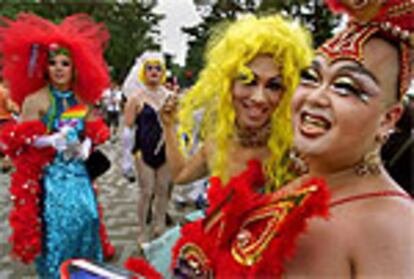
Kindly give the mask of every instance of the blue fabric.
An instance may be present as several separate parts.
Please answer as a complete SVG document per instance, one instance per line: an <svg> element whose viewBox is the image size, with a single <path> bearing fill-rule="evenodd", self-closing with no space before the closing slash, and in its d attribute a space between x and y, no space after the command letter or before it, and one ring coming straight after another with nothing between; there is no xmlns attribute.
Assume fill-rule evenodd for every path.
<svg viewBox="0 0 414 279"><path fill-rule="evenodd" d="M98 207L95 194L83 160L76 157L68 157L59 151L51 164L45 168L43 179L43 209L42 213L43 223L43 242L42 253L36 260L36 266L38 273L41 278L60 278L59 273L60 265L65 261L72 258L84 258L99 261L103 261L103 255L99 233L99 222ZM70 131L70 140L77 141L79 134L83 128L83 119L80 123ZM59 124L59 118L65 107L58 105L53 120L53 128L57 128Z"/></svg>
<svg viewBox="0 0 414 279"><path fill-rule="evenodd" d="M50 130L57 129L60 116L65 110L64 103L65 100L67 104L70 108L78 103L72 91L68 91L62 92L51 86L50 85L51 99L51 104L47 113L43 116L42 121L48 128Z"/></svg>
<svg viewBox="0 0 414 279"><path fill-rule="evenodd" d="M162 274L164 278L171 278L171 274L169 270L171 264L172 256L172 249L177 241L181 236L181 226L177 225L172 228L168 230L158 238L152 241L148 244L143 247L144 254L146 259L158 272ZM204 210L198 210L193 212L192 212L185 216L188 221L192 222L205 217Z"/></svg>
<svg viewBox="0 0 414 279"><path fill-rule="evenodd" d="M39 275L43 278L59 278L59 267L65 260L73 258L85 258L99 261L103 261L102 249L99 234L99 218L96 198L84 164L80 159L73 159L66 161L62 154L58 154L53 163L46 168L44 178L44 202L43 215L44 227L43 244L41 256L37 260L37 268Z"/></svg>

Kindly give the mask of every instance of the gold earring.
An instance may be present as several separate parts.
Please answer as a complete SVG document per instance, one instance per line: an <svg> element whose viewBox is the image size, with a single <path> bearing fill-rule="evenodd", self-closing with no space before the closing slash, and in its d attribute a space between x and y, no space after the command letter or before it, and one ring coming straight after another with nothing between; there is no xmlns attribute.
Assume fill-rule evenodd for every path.
<svg viewBox="0 0 414 279"><path fill-rule="evenodd" d="M297 149L298 148L292 147L289 151L289 160L290 158L289 169L293 172L298 175L301 175L307 173L309 170L308 166L304 160L303 161L303 157Z"/></svg>
<svg viewBox="0 0 414 279"><path fill-rule="evenodd" d="M382 163L382 161L378 151L378 149L375 149L370 152L364 155L363 159L358 163L355 165L354 169L357 175L361 176L372 175L378 175L380 172L380 167Z"/></svg>

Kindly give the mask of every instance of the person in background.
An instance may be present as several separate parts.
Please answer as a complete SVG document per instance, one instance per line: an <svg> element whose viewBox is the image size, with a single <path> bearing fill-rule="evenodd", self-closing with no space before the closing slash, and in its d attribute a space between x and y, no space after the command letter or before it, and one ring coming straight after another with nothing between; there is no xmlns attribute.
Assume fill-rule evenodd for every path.
<svg viewBox="0 0 414 279"><path fill-rule="evenodd" d="M115 141L119 126L119 120L121 111L122 99L122 93L119 86L113 82L110 88L104 91L103 100L104 105L106 113L106 122L110 128L111 134L111 139L113 142Z"/></svg>
<svg viewBox="0 0 414 279"><path fill-rule="evenodd" d="M164 230L166 226L166 214L168 203L169 186L171 182L171 178L170 171L166 162L164 132L159 119L159 110L171 93L164 86L166 74L166 65L162 54L158 52L147 51L142 54L138 61L139 66L132 68L138 70L134 78L139 80L135 91L127 94L128 98L124 112L125 130L129 135L125 137L130 141L127 151L132 152L135 158L135 165L138 181L138 230L137 241L139 246L151 239L160 235ZM152 212L151 224L147 226L147 222L150 212ZM130 88L134 86L125 84L124 87ZM136 82L136 80L130 80L130 82Z"/></svg>
<svg viewBox="0 0 414 279"><path fill-rule="evenodd" d="M8 91L0 75L0 131L8 124L13 123L18 113L18 109L17 105L13 102L9 96ZM1 151L1 145L0 148L0 169L2 173L6 173L11 170L12 164L10 158Z"/></svg>

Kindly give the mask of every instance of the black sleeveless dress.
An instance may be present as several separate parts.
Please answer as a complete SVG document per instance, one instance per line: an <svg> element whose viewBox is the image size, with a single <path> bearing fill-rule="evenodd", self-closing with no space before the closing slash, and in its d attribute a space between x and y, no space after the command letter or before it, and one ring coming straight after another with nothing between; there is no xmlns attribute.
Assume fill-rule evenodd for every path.
<svg viewBox="0 0 414 279"><path fill-rule="evenodd" d="M166 162L165 143L161 142L163 134L163 130L159 121L157 112L149 105L145 103L142 110L140 114L136 117L135 122L137 124L137 128L135 131L135 141L134 146L132 151L134 154L138 151L141 151L143 161L149 166L154 169L157 169Z"/></svg>

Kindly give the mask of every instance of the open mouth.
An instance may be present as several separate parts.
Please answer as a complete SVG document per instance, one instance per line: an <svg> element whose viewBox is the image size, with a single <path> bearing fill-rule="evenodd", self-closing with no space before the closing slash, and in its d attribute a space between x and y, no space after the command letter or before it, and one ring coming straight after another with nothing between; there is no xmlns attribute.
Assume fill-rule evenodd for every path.
<svg viewBox="0 0 414 279"><path fill-rule="evenodd" d="M318 114L316 114L310 113L305 111L300 114L300 130L303 135L310 137L316 137L324 134L328 132L332 126L332 124L330 120L323 116Z"/></svg>
<svg viewBox="0 0 414 279"><path fill-rule="evenodd" d="M266 114L267 113L269 109L266 107L252 106L248 104L244 103L243 104L242 103L243 107L246 110L247 114L249 117L254 119L259 118Z"/></svg>

